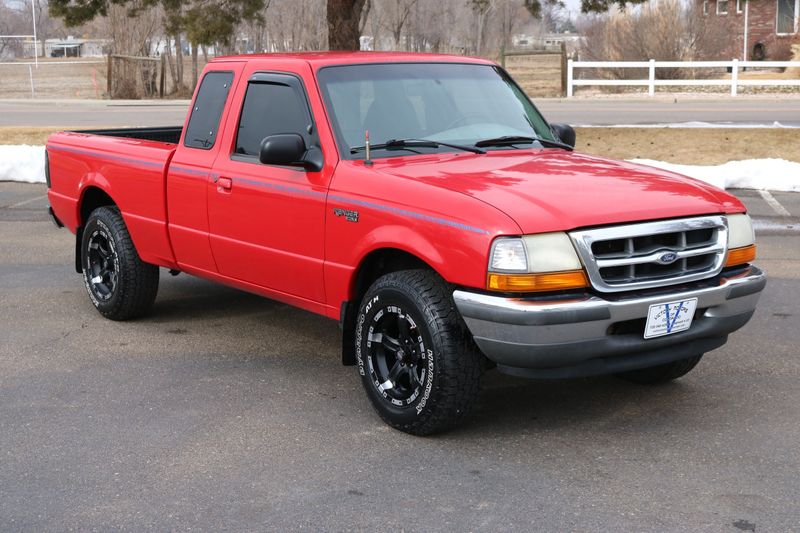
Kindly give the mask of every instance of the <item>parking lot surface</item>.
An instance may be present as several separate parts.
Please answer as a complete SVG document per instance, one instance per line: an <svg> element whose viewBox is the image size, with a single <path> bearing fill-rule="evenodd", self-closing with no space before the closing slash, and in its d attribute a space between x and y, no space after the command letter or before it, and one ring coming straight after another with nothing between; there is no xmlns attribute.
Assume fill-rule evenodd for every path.
<svg viewBox="0 0 800 533"><path fill-rule="evenodd" d="M737 191L757 219L760 264L770 277L754 319L680 382L658 387L637 386L609 377L561 381L529 381L488 372L476 413L468 426L431 438L416 438L387 428L372 411L354 368L340 366L338 324L291 307L187 276L162 273L160 294L150 317L121 324L102 319L91 305L73 265L73 236L46 220L44 186L0 182L0 531L129 530L376 530L433 531L572 530L595 531L800 531L800 222L800 194L772 194L786 212L781 214L756 191Z"/></svg>

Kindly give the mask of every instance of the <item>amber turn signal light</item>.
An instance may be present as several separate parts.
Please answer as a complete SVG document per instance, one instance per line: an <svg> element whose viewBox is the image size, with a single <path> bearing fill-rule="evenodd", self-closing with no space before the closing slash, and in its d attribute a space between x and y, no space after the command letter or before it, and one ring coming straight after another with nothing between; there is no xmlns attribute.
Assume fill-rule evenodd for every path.
<svg viewBox="0 0 800 533"><path fill-rule="evenodd" d="M487 286L489 290L508 292L532 292L553 291L588 287L588 280L583 270L574 270L561 272L530 274L510 274L488 273Z"/></svg>
<svg viewBox="0 0 800 533"><path fill-rule="evenodd" d="M751 245L729 250L725 266L730 267L752 262L756 257L756 248L755 243Z"/></svg>

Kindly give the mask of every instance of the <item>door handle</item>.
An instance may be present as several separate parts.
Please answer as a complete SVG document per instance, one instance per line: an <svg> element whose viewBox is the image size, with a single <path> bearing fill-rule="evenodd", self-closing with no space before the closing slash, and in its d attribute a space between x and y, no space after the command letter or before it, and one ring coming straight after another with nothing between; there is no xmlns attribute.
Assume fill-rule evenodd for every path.
<svg viewBox="0 0 800 533"><path fill-rule="evenodd" d="M232 179L228 177L219 177L217 180L217 185L218 191L223 192L227 192L231 190L232 186Z"/></svg>

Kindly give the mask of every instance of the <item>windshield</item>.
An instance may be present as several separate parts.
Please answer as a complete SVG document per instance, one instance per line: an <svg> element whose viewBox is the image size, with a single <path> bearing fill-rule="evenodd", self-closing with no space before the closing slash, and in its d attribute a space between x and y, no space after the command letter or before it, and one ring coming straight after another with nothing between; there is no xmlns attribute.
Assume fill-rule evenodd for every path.
<svg viewBox="0 0 800 533"><path fill-rule="evenodd" d="M481 140L510 136L536 137L549 140L555 139L546 122L527 97L502 70L490 65L449 63L396 63L392 64L368 64L327 67L320 70L318 77L342 156L351 159L364 159L364 151L352 150L364 145L367 130L371 146L379 145L391 140L422 139L458 145L473 146ZM404 146L395 145L371 151L371 158L388 157L413 153L428 153L455 149L444 145Z"/></svg>

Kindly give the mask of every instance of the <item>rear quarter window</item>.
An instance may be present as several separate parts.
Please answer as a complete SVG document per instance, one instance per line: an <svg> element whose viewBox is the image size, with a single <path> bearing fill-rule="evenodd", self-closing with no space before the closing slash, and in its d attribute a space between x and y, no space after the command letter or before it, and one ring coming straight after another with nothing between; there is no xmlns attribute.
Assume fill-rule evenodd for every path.
<svg viewBox="0 0 800 533"><path fill-rule="evenodd" d="M234 76L232 72L209 72L203 78L192 108L183 144L187 147L208 150L214 146L218 132L219 123Z"/></svg>

